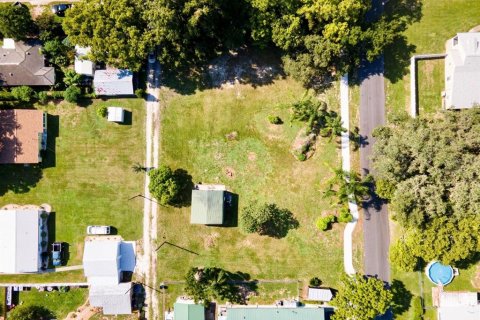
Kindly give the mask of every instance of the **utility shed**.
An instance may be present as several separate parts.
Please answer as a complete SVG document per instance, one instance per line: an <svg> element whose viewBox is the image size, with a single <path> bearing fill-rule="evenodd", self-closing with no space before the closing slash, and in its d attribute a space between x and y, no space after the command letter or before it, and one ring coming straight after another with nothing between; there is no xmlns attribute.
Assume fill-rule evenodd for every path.
<svg viewBox="0 0 480 320"><path fill-rule="evenodd" d="M89 298L90 305L96 307L103 307L103 314L109 315L132 314L132 298L131 300L132 293L131 282L126 283L121 283L116 285L108 286L97 286L93 285L90 287Z"/></svg>
<svg viewBox="0 0 480 320"><path fill-rule="evenodd" d="M175 303L174 306L174 320L205 320L205 309L203 305L188 303Z"/></svg>
<svg viewBox="0 0 480 320"><path fill-rule="evenodd" d="M310 288L309 286L308 291L308 299L306 300L315 301L325 301L327 302L332 300L333 296L332 292L330 289L318 288Z"/></svg>
<svg viewBox="0 0 480 320"><path fill-rule="evenodd" d="M111 68L106 70L99 70L95 71L93 84L94 84L95 91L96 95L101 96L113 96L122 95L120 96L132 95L134 94L133 87L133 74L130 70L120 69L115 69Z"/></svg>
<svg viewBox="0 0 480 320"><path fill-rule="evenodd" d="M191 219L191 224L218 225L222 225L224 221L224 190L192 190Z"/></svg>
<svg viewBox="0 0 480 320"><path fill-rule="evenodd" d="M95 64L91 61L86 59L88 55L90 52L90 47L85 47L75 46L76 53L75 54L75 61L74 65L76 73L92 77L94 76L95 66Z"/></svg>
<svg viewBox="0 0 480 320"><path fill-rule="evenodd" d="M108 107L107 110L107 120L111 122L123 123L124 121L124 109L120 107Z"/></svg>
<svg viewBox="0 0 480 320"><path fill-rule="evenodd" d="M314 308L300 307L296 308L274 307L234 307L232 308L227 308L226 316L226 320L298 320L325 320L325 308Z"/></svg>

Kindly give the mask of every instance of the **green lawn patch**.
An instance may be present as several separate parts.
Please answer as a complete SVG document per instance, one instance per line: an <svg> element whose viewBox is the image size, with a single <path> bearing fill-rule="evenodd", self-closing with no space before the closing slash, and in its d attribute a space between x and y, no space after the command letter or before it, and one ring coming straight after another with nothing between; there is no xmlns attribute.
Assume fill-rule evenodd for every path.
<svg viewBox="0 0 480 320"><path fill-rule="evenodd" d="M290 123L289 104L302 98L304 91L299 84L290 79L276 80L273 84L254 88L247 85L236 85L230 88L205 90L191 95L179 95L163 92L165 108L162 113L161 134L161 163L169 165L174 169L185 169L192 177L193 182L225 184L227 189L239 195L239 212L251 200L276 204L291 211L299 223L299 228L290 231L286 237L277 239L255 234L245 235L234 224L230 227L212 227L190 224L190 207L174 208L161 207L159 214L159 244L166 241L193 252L189 252L170 245L163 245L158 252L158 281L173 280L183 280L188 268L195 266L217 266L232 272L240 271L249 274L251 279L284 279L299 280L305 283L314 276L320 277L326 286L335 286L343 269L342 225L336 224L332 230L324 233L316 230L315 221L331 205L321 196L332 173L329 166L338 167L340 163L338 144L333 140L319 138L314 156L303 162L297 161L290 152L291 145L301 127L299 123ZM260 285L255 301L273 303L275 297L290 297L296 295L296 284ZM331 109L338 111L338 86L334 86L324 96ZM182 285L173 285L167 291L167 306L171 306L177 295L182 294ZM271 124L268 120L269 115L279 116L284 123L280 125Z"/></svg>
<svg viewBox="0 0 480 320"><path fill-rule="evenodd" d="M385 52L386 79L392 79L391 75L394 73L398 74L405 67L404 77L400 76L400 80L386 81L387 107L388 113L409 110L410 98L409 57L415 54L440 53L445 53L445 42L459 32L466 32L473 27L479 24L478 15L480 8L480 2L472 0L422 0L422 17L420 21L409 26L405 33L408 43L414 46L410 53L404 46L398 45L396 50L404 50L403 54L394 55L394 50ZM418 62L419 104L420 112L434 112L441 109L441 93L444 89L444 59L439 60L423 61ZM398 61L399 57L403 57L403 61Z"/></svg>
<svg viewBox="0 0 480 320"><path fill-rule="evenodd" d="M139 99L116 99L107 101L95 100L87 107L79 107L63 102L57 105L50 104L44 108L48 113L48 149L43 168L39 170L25 168L21 166L0 166L0 206L10 203L25 204L36 204L49 203L54 210L53 220L55 227L50 240L66 242L69 246L69 256L68 265L78 265L82 263L83 247L87 225L111 225L125 240L138 240L142 234L142 201L137 199L128 200L143 191L143 175L134 173L130 167L136 162L144 162L144 101ZM126 124L115 124L97 116L96 107L103 104L109 106L120 106L128 110ZM7 282L11 279L22 279L30 281L41 282L47 279L68 279L66 273L52 275L0 276L0 281ZM33 178L30 171L34 171L39 175ZM22 188L14 188L20 184Z"/></svg>
<svg viewBox="0 0 480 320"><path fill-rule="evenodd" d="M88 294L88 289L80 288L76 289L72 289L68 292L63 293L58 291L48 292L40 292L35 289L28 291L23 291L19 293L19 304L42 306L53 312L54 315L59 319L64 319L68 313L75 310L86 302Z"/></svg>

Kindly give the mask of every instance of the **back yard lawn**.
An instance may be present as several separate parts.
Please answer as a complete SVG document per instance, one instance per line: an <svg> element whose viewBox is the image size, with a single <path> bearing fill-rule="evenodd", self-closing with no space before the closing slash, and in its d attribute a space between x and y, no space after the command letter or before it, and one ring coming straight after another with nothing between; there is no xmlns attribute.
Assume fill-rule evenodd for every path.
<svg viewBox="0 0 480 320"><path fill-rule="evenodd" d="M475 0L422 0L422 17L420 21L411 25L405 33L407 40L415 48L410 52L405 48L398 46L395 50L405 50L402 54L396 54L392 51L385 53L386 78L391 80L386 82L387 99L386 103L388 112L408 111L410 100L409 58L415 54L436 53L445 53L445 42L459 32L467 32L473 27L479 24L478 15L480 11L480 2ZM419 61L418 65L419 103L420 112L434 112L441 109L441 93L444 89L444 59L438 60ZM405 65L406 75L392 82L392 77L398 77L401 67ZM403 61L398 61L399 57L403 57Z"/></svg>
<svg viewBox="0 0 480 320"><path fill-rule="evenodd" d="M25 204L37 204L48 203L53 207L55 228L50 240L67 242L69 246L69 256L68 265L78 265L82 263L83 245L87 225L112 225L118 234L129 240L140 239L142 232L142 201L128 199L142 192L143 176L132 171L131 166L136 162L144 163L144 101L139 99L120 99L106 101L96 100L87 107L77 107L64 102L55 106L51 104L44 109L48 112L48 150L43 169L37 170L20 166L0 166L0 206L10 203ZM102 105L121 106L132 112L126 117L130 124L121 125L108 122L96 115L96 107ZM44 281L43 277L57 281L71 277L77 280L77 272L51 275L5 276L0 276L0 282L8 282L19 277L24 281ZM37 175L32 175L33 170Z"/></svg>
<svg viewBox="0 0 480 320"><path fill-rule="evenodd" d="M342 239L343 226L335 225L333 230L322 233L315 228L315 220L330 208L329 201L321 197L331 173L330 167L340 166L339 150L336 142L322 137L312 158L304 162L297 161L290 152L290 146L302 125L290 122L289 104L302 98L304 91L299 84L290 79L276 80L273 84L253 88L248 85L235 85L229 88L204 90L191 95L178 95L164 91L165 108L162 115L161 148L161 162L175 169L184 169L191 175L194 182L225 184L229 190L239 195L239 212L251 200L274 203L293 212L300 225L298 229L290 231L286 238L278 239L253 234L244 236L234 222L233 227L212 227L190 224L190 207L176 208L161 207L159 214L159 244L166 240L196 253L190 253L172 246L162 246L158 253L158 281L183 280L188 269L194 266L218 266L233 272L240 271L249 274L252 279L288 279L306 281L315 276L320 277L326 286L335 286L343 270ZM297 284L275 285L260 286L255 301L270 302L284 292L283 298L297 295ZM324 97L331 109L338 110L338 87L332 87ZM282 125L269 124L267 115L279 116L283 121ZM177 294L167 293L166 307L171 307ZM182 294L176 284L172 290Z"/></svg>

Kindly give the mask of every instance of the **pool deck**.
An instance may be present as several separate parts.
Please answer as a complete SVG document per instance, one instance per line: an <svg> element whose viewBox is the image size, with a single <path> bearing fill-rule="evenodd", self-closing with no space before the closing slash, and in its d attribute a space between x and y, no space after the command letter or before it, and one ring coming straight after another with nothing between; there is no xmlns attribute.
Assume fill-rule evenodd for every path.
<svg viewBox="0 0 480 320"><path fill-rule="evenodd" d="M432 303L434 307L439 307L440 294L443 290L443 287L437 286L432 288Z"/></svg>

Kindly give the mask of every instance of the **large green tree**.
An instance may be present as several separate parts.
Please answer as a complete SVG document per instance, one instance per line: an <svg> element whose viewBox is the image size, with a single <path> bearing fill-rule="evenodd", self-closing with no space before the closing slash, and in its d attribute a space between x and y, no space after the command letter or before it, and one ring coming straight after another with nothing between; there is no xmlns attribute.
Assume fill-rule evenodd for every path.
<svg viewBox="0 0 480 320"><path fill-rule="evenodd" d="M0 35L6 38L13 38L17 40L21 40L25 39L28 33L32 31L31 27L33 23L31 17L28 7L22 4L0 3Z"/></svg>
<svg viewBox="0 0 480 320"><path fill-rule="evenodd" d="M425 228L430 221L439 217L448 217L454 220L460 220L470 215L480 214L480 185L479 181L480 163L480 109L475 108L458 112L447 111L430 119L412 119L375 130L376 144L374 145L373 162L376 174L376 178L389 186L388 195L391 199L395 219L403 226L415 228Z"/></svg>
<svg viewBox="0 0 480 320"><path fill-rule="evenodd" d="M240 225L242 230L247 233L257 233L261 235L265 235L278 238L285 237L290 229L298 228L299 224L292 214L288 209L280 208L274 204L259 204L256 202L251 202L243 209L240 218Z"/></svg>
<svg viewBox="0 0 480 320"><path fill-rule="evenodd" d="M30 320L34 319L39 320L48 320L53 318L54 316L51 311L42 306L30 305L21 305L14 308L14 310L10 313L8 318L14 320Z"/></svg>
<svg viewBox="0 0 480 320"><path fill-rule="evenodd" d="M139 70L143 61L146 57L148 51L154 47L148 23L144 15L145 2L141 0L84 0L77 3L66 12L66 16L63 23L63 27L71 43L85 47L91 47L90 57L96 61L103 61L109 65L121 68L127 68L135 71Z"/></svg>
<svg viewBox="0 0 480 320"><path fill-rule="evenodd" d="M335 297L330 304L336 307L333 317L334 320L372 320L377 316L382 315L387 311L392 304L393 296L389 289L385 286L384 282L379 279L371 277L367 277L357 274L353 276L343 276L341 285Z"/></svg>
<svg viewBox="0 0 480 320"><path fill-rule="evenodd" d="M150 180L149 189L152 194L162 205L166 205L173 204L181 191L181 187L175 175L173 170L169 167L162 164L159 168L150 170L148 173Z"/></svg>
<svg viewBox="0 0 480 320"><path fill-rule="evenodd" d="M272 42L286 53L285 60L285 70L308 87L320 87L333 77L347 72L360 65L363 58L372 61L381 54L386 46L392 44L399 33L404 28L407 21L401 17L382 16L380 19L368 21L365 16L371 5L371 0L354 1L350 0L309 0L305 1L285 0L249 0L254 10L251 16L252 38L260 44L265 45Z"/></svg>
<svg viewBox="0 0 480 320"><path fill-rule="evenodd" d="M247 6L244 0L233 1L227 0L148 0L146 6L144 17L148 22L149 30L158 46L159 60L168 67L174 68L198 65L227 50L236 48L244 43L247 33Z"/></svg>

